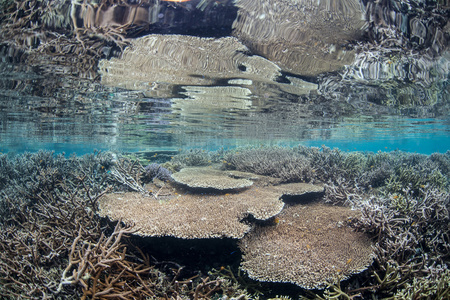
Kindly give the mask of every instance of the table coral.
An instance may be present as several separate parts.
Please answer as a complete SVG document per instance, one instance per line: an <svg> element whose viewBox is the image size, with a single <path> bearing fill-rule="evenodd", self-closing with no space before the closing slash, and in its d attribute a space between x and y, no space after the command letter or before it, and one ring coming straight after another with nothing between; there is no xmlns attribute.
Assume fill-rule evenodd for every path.
<svg viewBox="0 0 450 300"><path fill-rule="evenodd" d="M273 282L290 282L308 289L315 288L322 288L335 280L339 276L343 279L352 274L361 272L372 263L372 244L367 236L349 227L346 222L359 214L345 207L330 206L318 203L309 205L297 205L288 207L278 216L279 222L274 226L266 226L257 228L244 237L240 242L240 247L243 252L243 261L241 266L254 280Z"/></svg>

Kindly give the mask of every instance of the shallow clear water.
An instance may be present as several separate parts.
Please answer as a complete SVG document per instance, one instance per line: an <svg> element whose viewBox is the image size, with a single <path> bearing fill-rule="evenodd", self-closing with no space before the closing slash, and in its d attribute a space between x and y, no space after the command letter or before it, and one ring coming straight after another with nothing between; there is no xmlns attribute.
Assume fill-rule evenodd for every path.
<svg viewBox="0 0 450 300"><path fill-rule="evenodd" d="M267 1L196 1L158 1L156 6L143 5L139 8L151 15L136 15L131 21L115 19L118 15L105 13L103 24L91 24L85 20L89 17L77 10L73 11L79 26L85 26L84 44L69 34L54 39L38 35L33 38L16 34L18 28L6 26L2 38L10 44L0 44L0 152L19 152L46 149L69 153L86 153L96 149L110 149L120 151L176 151L182 148L202 148L210 150L248 145L303 145L338 147L344 150L388 151L397 149L421 153L444 152L450 149L450 90L449 83L450 55L446 47L444 30L431 22L425 32L416 27L422 17L412 6L409 20L392 6L390 14L377 15L379 7L366 2L344 1L339 5L329 1L282 3ZM122 58L109 41L120 35L101 36L95 28L115 28L125 21L133 44L125 48ZM371 15L390 19L376 21L382 35L369 42L366 35L377 31L366 26ZM91 55L108 58L93 62L79 54L86 50L84 45L90 45ZM405 22L410 22L410 28L405 32ZM120 9L133 9L124 4Z"/></svg>
<svg viewBox="0 0 450 300"><path fill-rule="evenodd" d="M435 118L415 118L387 113L379 115L376 111L327 114L327 109L344 106L344 111L348 109L349 103L332 101L324 104L300 103L292 100L292 95L268 88L262 96L249 93L241 97L211 94L213 99L220 97L221 104L202 102L197 105L195 97L186 96L188 87L181 86L174 90L172 97L148 97L145 92L103 86L97 81L77 79L73 77L48 74L41 69L2 63L1 68L2 77L0 81L0 136L2 152L36 151L40 149L51 149L57 152L76 153L88 153L96 149L111 149L119 151L176 151L181 148L202 148L210 150L248 145L302 145L338 147L344 150L380 151L400 150L423 153L444 152L450 149L450 120L442 116Z"/></svg>
<svg viewBox="0 0 450 300"><path fill-rule="evenodd" d="M67 299L98 297L229 299L284 299L341 297L366 299L446 297L450 290L449 250L450 94L449 1L397 0L62 0L0 0L0 241L0 298ZM300 146L292 149L256 146Z"/></svg>

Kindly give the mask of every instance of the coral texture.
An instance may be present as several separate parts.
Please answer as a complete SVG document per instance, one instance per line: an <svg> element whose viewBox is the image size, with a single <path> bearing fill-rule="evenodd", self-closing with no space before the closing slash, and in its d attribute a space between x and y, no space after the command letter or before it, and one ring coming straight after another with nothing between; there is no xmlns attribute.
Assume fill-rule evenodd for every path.
<svg viewBox="0 0 450 300"><path fill-rule="evenodd" d="M198 167L194 168L184 168L179 172L172 174L172 179L177 183L188 187L194 189L209 189L221 191L232 191L246 188L250 187L253 183L252 181L245 179L236 179L229 176L224 172L210 167Z"/></svg>
<svg viewBox="0 0 450 300"><path fill-rule="evenodd" d="M358 216L358 212L342 207L330 206L316 203L309 205L297 205L285 208L278 217L278 223L274 226L260 227L246 235L240 242L240 247L243 252L242 268L246 271L251 278L262 281L277 282L290 282L308 289L324 287L335 280L339 275L342 279L352 274L361 272L371 264L373 257L372 243L366 235L356 231L348 226L348 221Z"/></svg>
<svg viewBox="0 0 450 300"><path fill-rule="evenodd" d="M281 199L283 195L317 195L323 193L324 187L305 183L272 185L260 178L254 183L247 179L234 179L227 176L228 171L222 171L209 168L185 168L188 172L180 172L172 175L176 182L182 182L190 185L190 189L183 189L177 184L168 183L161 187L157 193L150 191L146 193L117 193L105 195L99 202L100 215L112 219L136 224L141 230L136 234L147 236L173 236L183 238L212 238L223 237L242 238L251 228L250 224L241 221L250 216L258 220L267 220L277 215L284 208L284 203ZM240 175L255 178L255 175L241 173ZM175 175L182 173L184 178L179 178ZM242 190L243 184L250 187ZM228 194L223 191L231 189Z"/></svg>
<svg viewBox="0 0 450 300"><path fill-rule="evenodd" d="M172 181L172 176L171 178L172 173L167 169L156 163L151 163L144 168L145 172L144 176L147 180L152 181L155 179L158 179L164 181Z"/></svg>
<svg viewBox="0 0 450 300"><path fill-rule="evenodd" d="M250 225L240 222L250 214L256 219L265 220L278 214L285 204L280 200L282 194L274 190L253 187L239 193L222 194L202 193L190 193L174 190L163 192L166 196L161 196L157 199L137 193L111 194L107 195L100 200L100 214L115 220L121 219L125 222L134 223L140 228L139 235L148 236L174 236L184 238L204 238L223 237L242 238L244 234L250 230Z"/></svg>

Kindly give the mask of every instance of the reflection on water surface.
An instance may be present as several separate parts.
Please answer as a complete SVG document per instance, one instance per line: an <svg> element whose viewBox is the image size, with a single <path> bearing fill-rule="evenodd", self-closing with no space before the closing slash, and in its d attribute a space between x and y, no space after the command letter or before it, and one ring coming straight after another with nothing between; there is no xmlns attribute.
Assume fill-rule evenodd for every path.
<svg viewBox="0 0 450 300"><path fill-rule="evenodd" d="M25 10L21 7L4 7L10 15L3 15L1 32L0 133L3 151L33 151L42 148L64 151L91 152L93 148L135 151L197 147L212 149L250 144L317 145L339 146L345 149L373 150L398 149L428 153L435 151L445 152L448 148L449 75L448 28L445 17L448 7L442 4L424 5L418 2L384 2L367 0L323 1L298 0L294 1L250 0L227 1L194 0L182 2L145 0L137 4L121 1L115 4L104 1L99 5L90 1L71 5L51 1L42 6L34 0L27 0L27 5L36 10ZM36 30L37 23L45 34Z"/></svg>
<svg viewBox="0 0 450 300"><path fill-rule="evenodd" d="M34 151L44 148L70 152L91 152L93 148L129 151L149 151L158 149L175 150L181 148L200 147L211 149L250 144L272 144L295 145L299 143L317 146L324 144L350 150L388 150L398 149L430 153L436 151L444 152L450 147L446 142L449 132L449 123L444 119L414 119L389 114L393 109L378 105L371 105L355 110L355 106L345 101L321 102L321 95L303 97L281 90L279 83L248 86L241 81L232 81L228 84L217 86L178 86L172 89L163 97L158 97L146 91L132 91L119 88L107 87L95 82L49 75L40 70L2 64L3 76L1 82L1 130L0 135L3 151ZM386 115L379 115L377 110L388 111ZM312 91L315 85L308 84ZM365 117L359 115L364 111Z"/></svg>
<svg viewBox="0 0 450 300"><path fill-rule="evenodd" d="M450 8L448 1L392 0L6 0L0 1L0 153L0 180L0 297L44 299L80 298L253 299L335 298L339 297L369 299L450 298L448 260L449 246L450 96L449 74ZM269 286L251 281L235 267L257 281L286 282ZM315 202L327 202L326 209L305 209ZM365 242L359 244L344 233L357 233ZM76 157L38 150L86 154ZM147 235L141 238L119 239L137 233ZM121 220L113 230L109 221ZM340 215L338 206L349 206ZM12 152L35 151L15 156ZM121 228L122 222L137 226Z"/></svg>

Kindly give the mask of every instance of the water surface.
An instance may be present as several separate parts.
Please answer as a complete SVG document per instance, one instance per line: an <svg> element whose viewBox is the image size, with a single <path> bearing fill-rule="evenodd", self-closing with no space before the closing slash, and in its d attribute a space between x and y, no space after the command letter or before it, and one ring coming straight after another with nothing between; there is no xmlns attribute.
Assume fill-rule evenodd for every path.
<svg viewBox="0 0 450 300"><path fill-rule="evenodd" d="M53 76L37 68L1 63L2 77L0 81L0 128L1 151L36 151L40 149L52 149L58 152L88 153L95 149L111 149L121 151L137 151L176 150L180 148L202 148L210 150L246 145L303 145L338 147L344 150L384 151L397 149L421 153L444 152L449 149L450 121L443 116L436 118L414 118L395 114L378 115L375 109L367 114L346 111L351 109L349 103L340 101L325 103L304 103L293 100L292 94L280 92L274 89L265 89L263 96L255 95L250 92L236 96L231 94L214 94L215 90L209 91L212 101L219 99L219 103L203 101L198 105L198 98L191 96L193 88L180 86L170 97L147 97L144 92L103 86L98 82L71 77ZM244 86L232 85L243 90Z"/></svg>

